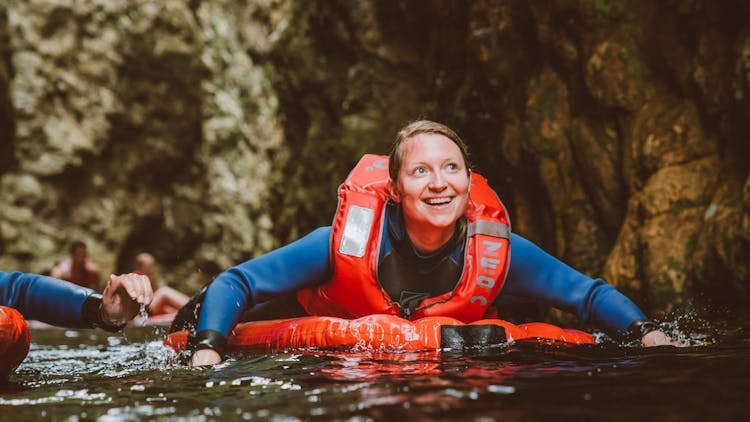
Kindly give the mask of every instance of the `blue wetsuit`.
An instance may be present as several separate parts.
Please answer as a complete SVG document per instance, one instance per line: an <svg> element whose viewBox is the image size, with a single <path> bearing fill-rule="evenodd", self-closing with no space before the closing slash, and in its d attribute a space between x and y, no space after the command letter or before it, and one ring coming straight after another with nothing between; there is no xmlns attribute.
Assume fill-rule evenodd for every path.
<svg viewBox="0 0 750 422"><path fill-rule="evenodd" d="M243 310L285 294L328 281L332 272L329 258L331 227L322 227L302 238L281 248L233 267L220 274L210 285L203 300L197 331L198 348L206 347L221 349L224 339L238 321ZM575 270L519 235L511 234L511 256L509 272L503 288L495 301L498 309L510 303L527 302L538 302L574 313L584 321L594 324L615 337L622 338L631 333L634 323L647 320L643 312L629 299L601 279L593 279Z"/></svg>
<svg viewBox="0 0 750 422"><path fill-rule="evenodd" d="M101 323L98 319L98 309L102 296L93 290L47 276L17 272L8 273L0 271L0 305L16 309L23 315L25 319L38 320L49 324L73 328L90 328Z"/></svg>

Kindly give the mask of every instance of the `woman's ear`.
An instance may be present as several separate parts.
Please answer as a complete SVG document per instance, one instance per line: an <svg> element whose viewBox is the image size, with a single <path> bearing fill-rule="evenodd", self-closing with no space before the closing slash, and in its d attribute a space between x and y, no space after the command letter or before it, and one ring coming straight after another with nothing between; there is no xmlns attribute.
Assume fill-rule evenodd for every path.
<svg viewBox="0 0 750 422"><path fill-rule="evenodd" d="M390 178L387 183L387 188L391 198L394 202L399 203L400 201L400 196L394 182Z"/></svg>

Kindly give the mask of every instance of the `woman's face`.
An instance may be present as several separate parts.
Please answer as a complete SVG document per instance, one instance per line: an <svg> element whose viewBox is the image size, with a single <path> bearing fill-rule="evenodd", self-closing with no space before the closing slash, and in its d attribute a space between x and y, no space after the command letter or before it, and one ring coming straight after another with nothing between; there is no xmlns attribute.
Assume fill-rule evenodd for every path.
<svg viewBox="0 0 750 422"><path fill-rule="evenodd" d="M447 229L448 235L452 235L454 224L465 212L468 203L470 179L467 168L459 147L451 140L443 135L431 133L421 133L407 140L403 146L404 150L403 160L397 181L391 189L393 199L401 204L407 228L422 230Z"/></svg>

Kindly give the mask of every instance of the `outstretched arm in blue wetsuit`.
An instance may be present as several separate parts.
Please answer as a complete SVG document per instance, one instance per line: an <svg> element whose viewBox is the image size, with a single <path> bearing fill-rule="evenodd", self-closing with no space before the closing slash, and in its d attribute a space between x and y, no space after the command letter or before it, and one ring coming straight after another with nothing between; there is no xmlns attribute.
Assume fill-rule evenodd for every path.
<svg viewBox="0 0 750 422"><path fill-rule="evenodd" d="M37 320L54 325L75 328L101 327L110 331L118 330L138 313L140 307L148 305L151 301L153 294L149 281L144 275L128 274L117 276L111 275L103 294L99 294L93 290L51 277L17 272L0 272L0 305L11 307L17 310L27 319Z"/></svg>
<svg viewBox="0 0 750 422"><path fill-rule="evenodd" d="M196 365L196 356L200 356L214 350L221 351L231 330L244 310L283 294L320 284L328 280L331 274L329 263L329 240L331 231L331 227L321 227L302 238L285 246L231 268L221 274L210 284L204 299L197 328L196 343L196 351L205 353L195 353L194 362ZM218 362L218 354L212 352L210 360L202 364Z"/></svg>
<svg viewBox="0 0 750 422"><path fill-rule="evenodd" d="M511 241L511 262L508 275L502 290L495 302L499 310L503 305L520 301L542 303L577 315L582 321L591 323L618 338L626 338L639 339L648 332L656 329L656 325L649 321L644 313L628 298L602 279L593 279L577 271L551 255L523 237L513 234Z"/></svg>
<svg viewBox="0 0 750 422"><path fill-rule="evenodd" d="M221 360L216 350L221 351L226 341L226 337L237 322L243 310L281 294L292 292L324 282L330 278L329 249L330 227L323 227L284 247L231 268L220 275L210 286L205 297L197 329L197 347L192 361L196 365L216 363ZM635 304L602 280L589 278L548 254L529 241L513 233L512 238L512 255L508 279L497 301L502 305L503 301L518 298L544 303L575 313L584 320L599 325L612 334L622 336L638 321L646 321L645 316Z"/></svg>

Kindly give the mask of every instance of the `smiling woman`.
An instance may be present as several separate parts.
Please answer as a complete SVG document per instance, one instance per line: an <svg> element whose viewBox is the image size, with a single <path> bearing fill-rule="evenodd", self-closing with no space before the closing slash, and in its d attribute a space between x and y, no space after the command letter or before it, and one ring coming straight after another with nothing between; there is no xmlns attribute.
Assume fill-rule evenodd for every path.
<svg viewBox="0 0 750 422"><path fill-rule="evenodd" d="M388 199L394 185L386 170L380 170L373 164L385 160L383 156L365 155L339 189L339 210L334 219L331 237L335 270L329 282L300 290L295 296L306 312L312 315L342 316L352 318L374 314L393 314L415 319L431 316L448 316L467 322L482 318L502 287L508 268L509 244L509 224L505 208L480 175L474 173L471 178L472 190L470 202L465 201L460 213L446 221L446 214L451 215L457 210L451 206L460 202L450 195L442 205L434 206L419 199L420 191L408 195L414 199L404 204ZM449 236L436 245L434 251L420 251L416 246L402 247L412 236L394 225L388 225L389 235L382 236L385 220L395 221L406 220L407 216L391 218L394 212L411 207L425 207L423 211L411 211L422 219L424 230L433 232L435 239L442 234L446 223L451 224ZM466 256L446 259L438 251L448 245L460 243ZM464 197L468 193L469 179L465 172L456 174L463 185ZM360 214L361 210L369 210L372 217L365 222L351 217ZM418 255L439 257L420 268ZM358 301L349 300L353 291L357 292ZM421 191L428 195L436 189L428 188ZM357 233L357 237L347 236L349 232ZM367 268L377 268L377 274Z"/></svg>
<svg viewBox="0 0 750 422"><path fill-rule="evenodd" d="M399 138L403 140L394 147L395 152L394 157L403 156L403 162L388 183L393 202L401 204L407 233L417 250L423 253L430 253L441 247L452 237L457 222L466 210L469 197L469 180L470 172L463 151L455 141L439 133L419 132L416 136Z"/></svg>
<svg viewBox="0 0 750 422"><path fill-rule="evenodd" d="M466 323L492 316L505 305L519 300L538 302L577 314L585 322L592 323L618 339L638 339L645 345L669 344L669 340L632 301L601 279L593 279L569 267L520 236L511 233L505 208L481 175L470 171L467 147L455 132L440 123L423 120L411 123L398 132L386 167L382 156L366 155L339 188L339 205L332 226L320 228L293 243L226 270L179 312L172 329L197 328L188 346L194 350L193 365L219 363L230 332L246 310L242 320L263 320L314 315L321 315L353 319L376 314L390 314L414 320L430 316L451 317Z"/></svg>

